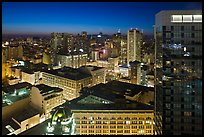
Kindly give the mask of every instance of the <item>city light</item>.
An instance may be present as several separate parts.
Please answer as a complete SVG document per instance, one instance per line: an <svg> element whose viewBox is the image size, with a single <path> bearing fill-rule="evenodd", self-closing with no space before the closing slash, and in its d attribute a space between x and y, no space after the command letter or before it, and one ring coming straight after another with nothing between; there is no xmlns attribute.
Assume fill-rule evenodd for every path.
<svg viewBox="0 0 204 137"><path fill-rule="evenodd" d="M24 3L2 2L2 9L2 131L2 135L134 135L202 135L202 28L202 2L182 2L178 3L172 2L165 3L155 2L114 3L98 2L88 3L46 2ZM31 17L35 17L34 23ZM145 6L148 10L144 12Z"/></svg>

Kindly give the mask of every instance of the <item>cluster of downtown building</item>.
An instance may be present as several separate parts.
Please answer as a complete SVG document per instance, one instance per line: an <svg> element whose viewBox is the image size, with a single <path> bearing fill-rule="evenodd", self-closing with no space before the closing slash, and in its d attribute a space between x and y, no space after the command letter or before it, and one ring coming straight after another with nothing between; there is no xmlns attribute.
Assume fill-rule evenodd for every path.
<svg viewBox="0 0 204 137"><path fill-rule="evenodd" d="M202 11L160 11L156 16L154 31L154 41L146 42L142 31L138 29L132 29L128 30L127 35L122 35L119 30L116 34L111 36L100 33L96 35L88 35L86 31L76 35L68 33L51 33L51 39L32 38L12 40L2 42L2 94L2 116L4 123L2 127L3 134L63 134L96 135L139 135L172 134L176 135L185 134L202 134L202 16ZM44 124L43 128L37 129L40 124Z"/></svg>

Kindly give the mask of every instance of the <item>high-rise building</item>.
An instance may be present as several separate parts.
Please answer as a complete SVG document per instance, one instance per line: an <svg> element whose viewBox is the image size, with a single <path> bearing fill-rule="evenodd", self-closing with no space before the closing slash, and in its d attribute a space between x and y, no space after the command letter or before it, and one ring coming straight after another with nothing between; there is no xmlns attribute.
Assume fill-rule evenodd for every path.
<svg viewBox="0 0 204 137"><path fill-rule="evenodd" d="M3 46L2 47L2 78L3 80L6 76L6 63L8 59L8 50L7 52L8 48L9 47Z"/></svg>
<svg viewBox="0 0 204 137"><path fill-rule="evenodd" d="M135 29L131 29L128 31L127 40L127 63L129 64L130 61L141 61L141 50L142 38L142 34L139 30Z"/></svg>
<svg viewBox="0 0 204 137"><path fill-rule="evenodd" d="M155 94L155 126L157 134L170 135L180 135L184 134L201 135L202 133L202 10L172 10L170 11L162 11L156 14L154 33L155 35Z"/></svg>
<svg viewBox="0 0 204 137"><path fill-rule="evenodd" d="M22 45L9 45L8 48L8 59L22 59L23 55L23 49Z"/></svg>
<svg viewBox="0 0 204 137"><path fill-rule="evenodd" d="M58 61L56 61L57 57L56 56L57 53L61 52L70 53L74 52L78 54L79 53L89 53L89 45L87 36L87 32L82 32L82 33L80 36L79 34L75 36L69 33L51 33L51 61L53 65L57 65Z"/></svg>
<svg viewBox="0 0 204 137"><path fill-rule="evenodd" d="M122 38L120 45L121 45L120 54L120 59L119 64L123 65L126 64L127 64L127 39L126 38Z"/></svg>
<svg viewBox="0 0 204 137"><path fill-rule="evenodd" d="M132 84L140 84L141 82L141 62L137 61L135 61L131 62L133 61L129 62L130 64L130 79Z"/></svg>
<svg viewBox="0 0 204 137"><path fill-rule="evenodd" d="M66 33L51 33L51 61L53 65L55 61L55 57L56 53L57 53L61 50L69 52L68 51L70 52L74 50L74 39L72 34Z"/></svg>

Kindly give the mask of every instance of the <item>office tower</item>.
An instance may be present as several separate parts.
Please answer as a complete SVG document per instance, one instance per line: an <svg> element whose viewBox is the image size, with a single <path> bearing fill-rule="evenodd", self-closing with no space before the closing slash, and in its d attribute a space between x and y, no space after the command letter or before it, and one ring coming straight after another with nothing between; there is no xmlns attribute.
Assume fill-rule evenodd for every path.
<svg viewBox="0 0 204 137"><path fill-rule="evenodd" d="M120 54L120 60L119 64L123 65L126 64L127 64L127 39L123 37L120 44L121 45Z"/></svg>
<svg viewBox="0 0 204 137"><path fill-rule="evenodd" d="M140 84L141 82L141 62L135 61L131 62L133 61L129 62L130 66L130 79L132 84Z"/></svg>
<svg viewBox="0 0 204 137"><path fill-rule="evenodd" d="M202 134L202 10L173 10L171 11L162 11L156 14L155 26L154 30L155 38L155 67L156 65L155 74L155 116L156 134L171 135L175 135L190 134L195 135Z"/></svg>
<svg viewBox="0 0 204 137"><path fill-rule="evenodd" d="M127 40L127 63L129 64L130 61L141 61L141 50L142 38L142 34L139 30L135 29L131 29L128 31Z"/></svg>

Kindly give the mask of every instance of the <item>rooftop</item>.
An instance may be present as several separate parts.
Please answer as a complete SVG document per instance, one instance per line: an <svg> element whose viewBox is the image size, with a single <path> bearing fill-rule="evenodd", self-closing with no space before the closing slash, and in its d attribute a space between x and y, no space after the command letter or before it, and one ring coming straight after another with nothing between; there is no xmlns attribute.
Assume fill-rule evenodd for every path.
<svg viewBox="0 0 204 137"><path fill-rule="evenodd" d="M83 94L79 97L63 104L64 106L68 107L73 110L153 110L153 106L148 105L134 101L129 100L125 98L125 95L132 96L136 95L137 94L141 91L145 92L150 90L153 91L153 88L136 85L128 83L126 83L118 81L112 81L106 84L102 84L102 83L92 87L84 89L81 93Z"/></svg>
<svg viewBox="0 0 204 137"><path fill-rule="evenodd" d="M63 67L63 68L52 70L45 70L44 72L54 75L55 75L66 78L73 80L80 80L86 78L91 77L91 74L88 74L84 72L80 71L80 69L73 68L69 67Z"/></svg>
<svg viewBox="0 0 204 137"><path fill-rule="evenodd" d="M27 107L19 113L14 116L13 118L20 123L25 120L30 118L38 114L40 114L38 110L30 106Z"/></svg>
<svg viewBox="0 0 204 137"><path fill-rule="evenodd" d="M67 52L61 50L61 51L56 54L59 55L69 56L76 55L84 55L88 53L84 53L80 51L76 52L78 51L73 52L75 51L71 52L67 51Z"/></svg>
<svg viewBox="0 0 204 137"><path fill-rule="evenodd" d="M154 107L152 106L141 103L135 101L125 100L127 99L122 99L112 103L103 103L105 102L98 103L94 103L96 104L89 102L91 103L81 103L80 101L86 97L84 96L82 96L69 102L64 103L63 106L67 107L73 111L74 110L154 110ZM90 96L89 94L86 98Z"/></svg>
<svg viewBox="0 0 204 137"><path fill-rule="evenodd" d="M5 87L2 88L3 91L7 93L12 93L16 90L18 90L24 88L28 89L31 88L32 84L31 84L27 82L23 82L21 83L16 84L12 85L9 85Z"/></svg>
<svg viewBox="0 0 204 137"><path fill-rule="evenodd" d="M41 84L34 86L40 90L40 94L44 95L43 96L53 93L55 93L63 91L63 89L56 87L52 87L44 84Z"/></svg>
<svg viewBox="0 0 204 137"><path fill-rule="evenodd" d="M132 61L128 64L133 65L140 64L141 62L134 60L136 61Z"/></svg>
<svg viewBox="0 0 204 137"><path fill-rule="evenodd" d="M6 135L10 133L12 132L10 131L8 131L13 129L16 130L17 130L21 128L16 122L11 119L10 120L4 123L3 121L2 126L2 135Z"/></svg>

